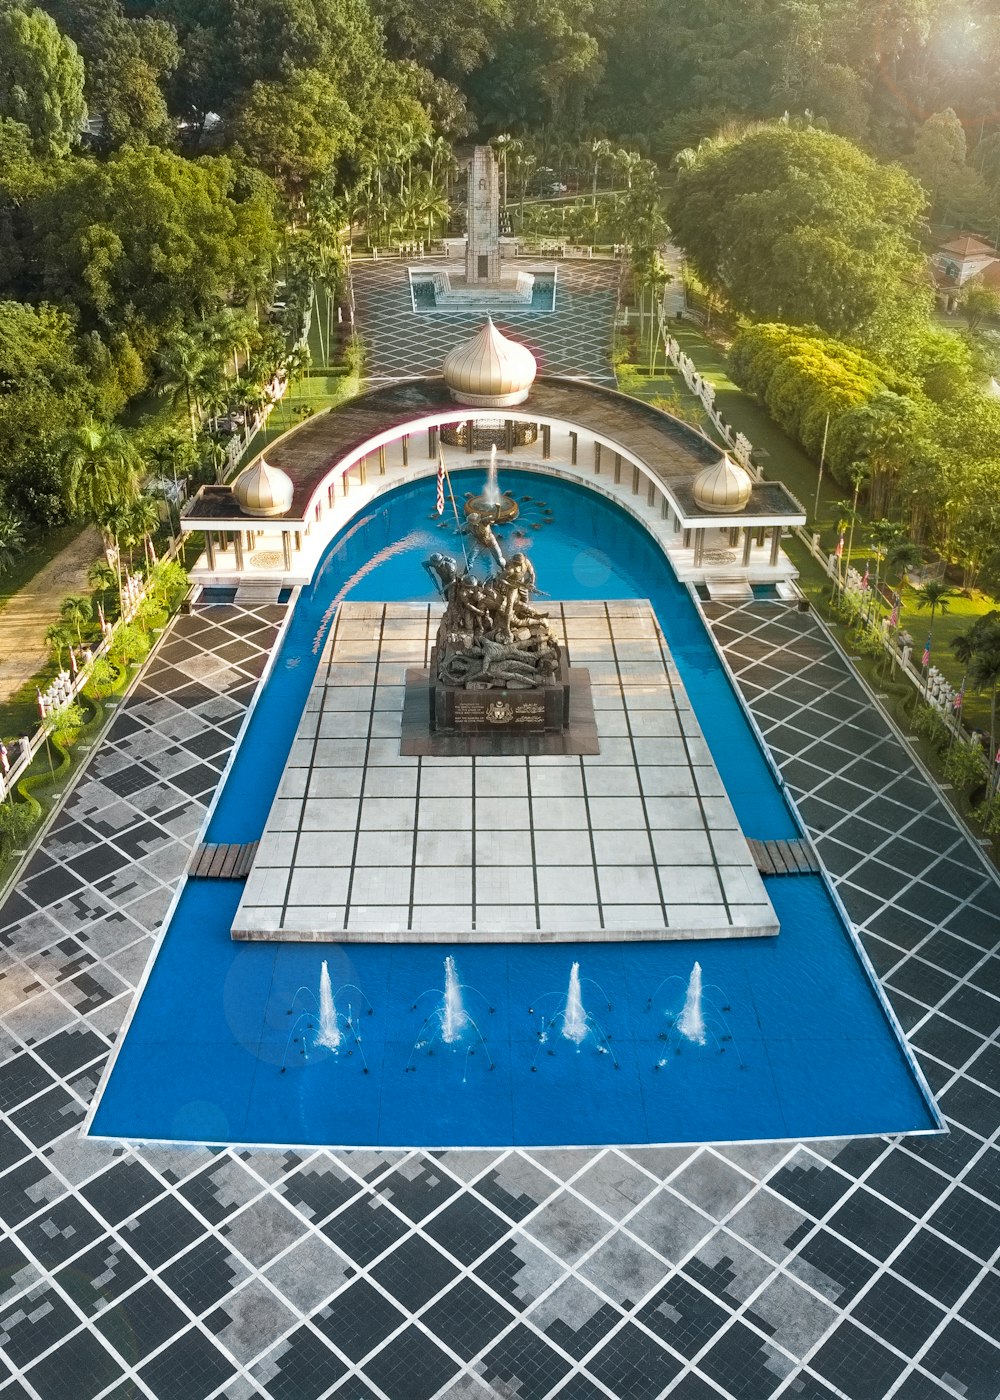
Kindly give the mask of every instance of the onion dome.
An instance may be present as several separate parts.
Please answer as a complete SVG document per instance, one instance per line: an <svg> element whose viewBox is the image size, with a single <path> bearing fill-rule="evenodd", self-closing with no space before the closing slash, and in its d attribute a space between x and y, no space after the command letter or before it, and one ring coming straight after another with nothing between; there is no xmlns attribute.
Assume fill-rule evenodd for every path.
<svg viewBox="0 0 1000 1400"><path fill-rule="evenodd" d="M718 461L705 468L694 480L692 490L696 504L705 511L722 514L732 514L743 510L749 501L752 489L752 480L748 472L724 453Z"/></svg>
<svg viewBox="0 0 1000 1400"><path fill-rule="evenodd" d="M291 507L293 495L293 483L286 473L267 464L261 456L238 477L233 486L233 491L242 513L256 517L270 517L284 515Z"/></svg>
<svg viewBox="0 0 1000 1400"><path fill-rule="evenodd" d="M485 326L472 338L453 348L445 358L442 373L454 400L461 404L486 408L511 406L525 401L537 369L535 358L527 347L502 336L488 315Z"/></svg>

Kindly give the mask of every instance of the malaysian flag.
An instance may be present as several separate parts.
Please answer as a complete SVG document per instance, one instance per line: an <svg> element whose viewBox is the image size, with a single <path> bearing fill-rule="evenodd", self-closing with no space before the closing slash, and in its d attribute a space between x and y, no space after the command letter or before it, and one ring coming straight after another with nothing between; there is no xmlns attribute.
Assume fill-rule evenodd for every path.
<svg viewBox="0 0 1000 1400"><path fill-rule="evenodd" d="M5 775L9 773L10 767L7 746L0 740L0 768Z"/></svg>
<svg viewBox="0 0 1000 1400"><path fill-rule="evenodd" d="M898 628L900 619L900 610L901 600L898 593L894 597L893 606L889 621L890 628Z"/></svg>
<svg viewBox="0 0 1000 1400"><path fill-rule="evenodd" d="M36 687L37 702L40 716L43 720L46 717L48 709L47 703L45 699L38 688Z"/></svg>
<svg viewBox="0 0 1000 1400"><path fill-rule="evenodd" d="M835 550L835 556L838 560L843 556L845 539L844 534L840 533Z"/></svg>
<svg viewBox="0 0 1000 1400"><path fill-rule="evenodd" d="M956 712L961 710L964 700L964 683L962 687L955 695L952 704L953 708Z"/></svg>
<svg viewBox="0 0 1000 1400"><path fill-rule="evenodd" d="M922 667L926 668L930 665L931 647L931 638L929 634L925 644L922 657Z"/></svg>
<svg viewBox="0 0 1000 1400"><path fill-rule="evenodd" d="M870 584L869 564L866 562L865 570L861 582L861 591L868 591Z"/></svg>
<svg viewBox="0 0 1000 1400"><path fill-rule="evenodd" d="M445 479L445 467L443 453L439 446L437 475L436 482L436 514L443 515L445 507L445 497L444 493Z"/></svg>

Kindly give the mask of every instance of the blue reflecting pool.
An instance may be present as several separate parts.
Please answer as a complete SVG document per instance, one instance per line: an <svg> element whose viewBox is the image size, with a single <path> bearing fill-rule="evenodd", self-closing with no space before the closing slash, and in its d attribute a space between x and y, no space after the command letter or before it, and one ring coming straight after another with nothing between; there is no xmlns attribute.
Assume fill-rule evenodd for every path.
<svg viewBox="0 0 1000 1400"><path fill-rule="evenodd" d="M773 939L660 943L490 947L233 944L228 933L242 887L230 882L192 881L182 894L90 1128L98 1136L338 1146L599 1144L847 1135L934 1128L934 1116L830 896L819 877L787 877L766 882L783 930ZM580 487L529 473L504 472L503 485L522 500L523 549L528 550L550 595L565 599L644 597L652 602L744 831L761 839L797 835L795 824L691 600L646 532L620 509ZM433 597L419 561L432 549L461 550L452 528L432 517L432 481L391 491L341 533L300 599L213 816L207 839L238 842L258 837L279 780L336 603L342 599L399 601ZM456 492L481 480L477 473L454 473ZM695 964L702 989L692 1015Z"/></svg>

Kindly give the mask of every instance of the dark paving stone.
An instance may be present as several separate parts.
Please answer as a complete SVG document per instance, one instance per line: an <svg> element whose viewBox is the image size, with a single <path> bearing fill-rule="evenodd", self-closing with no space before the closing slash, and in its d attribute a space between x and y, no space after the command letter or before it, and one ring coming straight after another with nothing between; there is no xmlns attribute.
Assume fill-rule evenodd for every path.
<svg viewBox="0 0 1000 1400"><path fill-rule="evenodd" d="M512 1314L474 1281L467 1277L461 1279L436 1303L423 1314L422 1322L449 1347L465 1360L469 1360L480 1352L514 1320Z"/></svg>
<svg viewBox="0 0 1000 1400"><path fill-rule="evenodd" d="M678 1381L669 1391L670 1400L719 1400L719 1391L693 1372L689 1372ZM560 1400L564 1392L559 1392Z"/></svg>
<svg viewBox="0 0 1000 1400"><path fill-rule="evenodd" d="M691 1359L706 1346L712 1336L721 1330L730 1317L728 1312L681 1276L677 1274L642 1307L637 1315L638 1320L683 1356Z"/></svg>
<svg viewBox="0 0 1000 1400"><path fill-rule="evenodd" d="M1000 1274L991 1269L977 1284L970 1295L960 1306L959 1313L964 1319L988 1334L996 1335L1000 1318Z"/></svg>
<svg viewBox="0 0 1000 1400"><path fill-rule="evenodd" d="M151 1280L142 1287L100 1315L95 1324L115 1350L130 1366L134 1366L169 1338L184 1327L186 1320L184 1313L157 1284Z"/></svg>
<svg viewBox="0 0 1000 1400"><path fill-rule="evenodd" d="M366 1280L362 1278L342 1291L312 1318L313 1325L352 1361L358 1362L380 1344L405 1321L404 1315Z"/></svg>
<svg viewBox="0 0 1000 1400"><path fill-rule="evenodd" d="M78 1319L67 1304L54 1289L43 1284L34 1288L0 1311L0 1352L12 1367L23 1370L37 1357L61 1341L78 1326Z"/></svg>
<svg viewBox="0 0 1000 1400"><path fill-rule="evenodd" d="M42 1159L35 1157L17 1165L0 1178L0 1218L8 1228L12 1228L31 1215L35 1214L48 1197L63 1194L64 1188L49 1173Z"/></svg>
<svg viewBox="0 0 1000 1400"><path fill-rule="evenodd" d="M956 1069L965 1064L983 1044L982 1038L942 1015L936 1014L910 1036L911 1046L924 1051Z"/></svg>
<svg viewBox="0 0 1000 1400"><path fill-rule="evenodd" d="M928 1225L986 1262L1000 1249L1000 1211L958 1185L945 1198L929 1218Z"/></svg>
<svg viewBox="0 0 1000 1400"><path fill-rule="evenodd" d="M443 1289L456 1275L458 1270L443 1254L418 1236L412 1236L401 1244L372 1269L372 1277L410 1312L415 1312Z"/></svg>
<svg viewBox="0 0 1000 1400"><path fill-rule="evenodd" d="M921 957L957 976L965 977L982 959L982 949L961 938L954 937L948 932L940 930L931 935L920 948Z"/></svg>
<svg viewBox="0 0 1000 1400"><path fill-rule="evenodd" d="M904 1152L898 1150L888 1154L867 1179L866 1185L918 1217L924 1215L930 1207L950 1186L950 1181Z"/></svg>
<svg viewBox="0 0 1000 1400"><path fill-rule="evenodd" d="M879 1277L872 1286L854 1305L851 1315L897 1349L909 1355L915 1355L943 1320L944 1311L924 1298L913 1289L886 1273Z"/></svg>
<svg viewBox="0 0 1000 1400"><path fill-rule="evenodd" d="M936 1006L955 986L955 978L911 955L888 976L888 986L930 1006Z"/></svg>
<svg viewBox="0 0 1000 1400"><path fill-rule="evenodd" d="M793 1275L817 1287L808 1270L816 1269L830 1280L830 1288L827 1296L840 1307L845 1307L876 1271L877 1266L854 1249L832 1235L826 1229L822 1229L804 1243L798 1255L789 1262L788 1269ZM800 1261L808 1265L810 1269L801 1269Z"/></svg>
<svg viewBox="0 0 1000 1400"><path fill-rule="evenodd" d="M972 1062L967 1065L965 1072L969 1077L974 1079L996 1092L1000 1092L1000 1045L994 1042L985 1046Z"/></svg>
<svg viewBox="0 0 1000 1400"><path fill-rule="evenodd" d="M107 1043L92 1031L83 1026L69 1028L34 1046L34 1053L58 1074L65 1077L107 1053Z"/></svg>
<svg viewBox="0 0 1000 1400"><path fill-rule="evenodd" d="M316 1223L326 1218L358 1194L363 1188L354 1178L349 1176L333 1163L321 1162L311 1164L302 1170L286 1177L281 1186L280 1193L287 1203Z"/></svg>
<svg viewBox="0 0 1000 1400"><path fill-rule="evenodd" d="M996 997L1000 997L1000 957L991 956L968 976L970 983Z"/></svg>
<svg viewBox="0 0 1000 1400"><path fill-rule="evenodd" d="M912 1229L914 1222L877 1198L862 1187L854 1191L828 1222L830 1228L870 1254L884 1260Z"/></svg>
<svg viewBox="0 0 1000 1400"><path fill-rule="evenodd" d="M459 1188L457 1183L439 1168L432 1158L425 1158L418 1164L410 1160L404 1169L393 1172L379 1181L377 1191L413 1222L417 1224L456 1193Z"/></svg>
<svg viewBox="0 0 1000 1400"><path fill-rule="evenodd" d="M962 1387L961 1393L968 1400L995 1400L1000 1388L1000 1348L985 1339L958 1321L951 1321L921 1359L921 1364L954 1388Z"/></svg>
<svg viewBox="0 0 1000 1400"><path fill-rule="evenodd" d="M146 1276L142 1266L134 1260L121 1243L108 1236L58 1271L54 1276L59 1285L85 1315L92 1315L126 1292Z"/></svg>
<svg viewBox="0 0 1000 1400"><path fill-rule="evenodd" d="M867 928L886 941L910 952L923 941L931 931L933 925L893 905L889 905L875 914L868 922Z"/></svg>
<svg viewBox="0 0 1000 1400"><path fill-rule="evenodd" d="M121 1234L131 1248L152 1268L158 1268L205 1232L205 1226L175 1196L167 1196L154 1204L121 1227Z"/></svg>
<svg viewBox="0 0 1000 1400"><path fill-rule="evenodd" d="M0 1066L0 1110L7 1112L17 1107L44 1089L52 1086L54 1081L43 1065L39 1064L29 1053L21 1053Z"/></svg>
<svg viewBox="0 0 1000 1400"><path fill-rule="evenodd" d="M853 1183L841 1173L804 1154L800 1154L794 1161L782 1167L768 1179L768 1185L770 1189L790 1200L801 1209L817 1218L825 1216L851 1187Z"/></svg>
<svg viewBox="0 0 1000 1400"><path fill-rule="evenodd" d="M323 1233L351 1259L362 1265L370 1263L408 1232L407 1224L401 1219L377 1197L367 1195L353 1203L323 1226Z"/></svg>
<svg viewBox="0 0 1000 1400"><path fill-rule="evenodd" d="M946 1118L956 1121L984 1137L991 1138L1000 1126L1000 1096L966 1079L962 1079L945 1092L939 1100L939 1107Z"/></svg>
<svg viewBox="0 0 1000 1400"><path fill-rule="evenodd" d="M196 1315L202 1314L228 1294L247 1274L246 1268L227 1248L223 1242L214 1237L202 1241L161 1272L161 1278L178 1298Z"/></svg>
<svg viewBox="0 0 1000 1400"><path fill-rule="evenodd" d="M845 1320L821 1347L810 1363L811 1368L821 1374L852 1400L872 1400L885 1395L904 1368L905 1363L875 1340Z"/></svg>
<svg viewBox="0 0 1000 1400"><path fill-rule="evenodd" d="M265 1389L271 1400L318 1400L346 1371L345 1365L308 1326L303 1325L285 1339L269 1357L255 1366L251 1372Z"/></svg>
<svg viewBox="0 0 1000 1400"><path fill-rule="evenodd" d="M982 1150L982 1142L956 1125L950 1125L949 1131L907 1138L906 1145L909 1152L953 1176L959 1175L963 1167Z"/></svg>
<svg viewBox="0 0 1000 1400"><path fill-rule="evenodd" d="M105 1232L105 1227L78 1201L68 1196L53 1206L48 1207L28 1224L19 1228L19 1237L24 1246L35 1259L47 1268L52 1269L81 1251Z"/></svg>
<svg viewBox="0 0 1000 1400"><path fill-rule="evenodd" d="M482 1377L490 1384L502 1383L520 1400L544 1400L570 1368L570 1364L542 1339L520 1324L491 1349L477 1368Z"/></svg>
<svg viewBox="0 0 1000 1400"><path fill-rule="evenodd" d="M1000 1152L993 1148L988 1148L963 1177L963 1184L989 1199L1000 1207Z"/></svg>
<svg viewBox="0 0 1000 1400"><path fill-rule="evenodd" d="M906 951L864 930L860 936L866 953L880 979L885 979L891 972L893 968L897 967L906 956Z"/></svg>
<svg viewBox="0 0 1000 1400"><path fill-rule="evenodd" d="M790 1383L783 1395L797 1400L842 1400L839 1395L816 1376L803 1370Z"/></svg>
<svg viewBox="0 0 1000 1400"><path fill-rule="evenodd" d="M963 983L947 999L940 1008L946 1015L971 1029L979 1032L985 1036L992 1036L1000 1027L1000 1001L969 985Z"/></svg>
<svg viewBox="0 0 1000 1400"><path fill-rule="evenodd" d="M109 1224L116 1224L137 1212L164 1191L164 1187L139 1160L131 1159L119 1162L81 1188L80 1193Z"/></svg>
<svg viewBox="0 0 1000 1400"><path fill-rule="evenodd" d="M426 1225L425 1231L462 1264L470 1265L508 1233L510 1225L488 1207L467 1194L461 1196Z"/></svg>
<svg viewBox="0 0 1000 1400"><path fill-rule="evenodd" d="M620 1400L655 1400L681 1369L681 1363L633 1324L629 1323L614 1334L587 1363L587 1370Z"/></svg>
<svg viewBox="0 0 1000 1400"><path fill-rule="evenodd" d="M234 1372L234 1366L205 1335L195 1328L191 1328L140 1369L138 1374L158 1400L203 1400L227 1380Z"/></svg>
<svg viewBox="0 0 1000 1400"><path fill-rule="evenodd" d="M976 1262L927 1230L921 1230L892 1262L893 1271L913 1283L924 1292L948 1307L952 1306L967 1288L980 1269Z"/></svg>
<svg viewBox="0 0 1000 1400"><path fill-rule="evenodd" d="M767 1400L795 1365L749 1328L738 1321L733 1323L699 1362L699 1369L718 1383L736 1400Z"/></svg>
<svg viewBox="0 0 1000 1400"><path fill-rule="evenodd" d="M75 1400L90 1400L122 1374L122 1367L90 1331L85 1329L60 1345L57 1351L37 1363L27 1374L26 1378L42 1400L65 1400L69 1395Z"/></svg>
<svg viewBox="0 0 1000 1400"><path fill-rule="evenodd" d="M411 1325L363 1365L366 1374L387 1396L405 1395L408 1400L429 1400L459 1369L457 1363L416 1326Z"/></svg>
<svg viewBox="0 0 1000 1400"><path fill-rule="evenodd" d="M6 1171L10 1167L30 1154L33 1149L11 1128L6 1124L0 1121L0 1172Z"/></svg>
<svg viewBox="0 0 1000 1400"><path fill-rule="evenodd" d="M955 1392L952 1388L945 1389L928 1377L918 1372L911 1372L894 1393L893 1400L946 1400L954 1400Z"/></svg>

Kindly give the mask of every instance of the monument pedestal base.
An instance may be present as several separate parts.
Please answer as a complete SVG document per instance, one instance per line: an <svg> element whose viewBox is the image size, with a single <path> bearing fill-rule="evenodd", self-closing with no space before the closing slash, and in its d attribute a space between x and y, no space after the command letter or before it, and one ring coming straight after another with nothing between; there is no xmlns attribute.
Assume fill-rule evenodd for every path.
<svg viewBox="0 0 1000 1400"><path fill-rule="evenodd" d="M400 753L405 756L469 756L596 755L600 752L588 669L563 665L559 684L527 690L469 689L439 684L432 658L431 670L406 670Z"/></svg>

